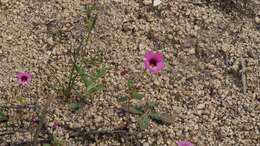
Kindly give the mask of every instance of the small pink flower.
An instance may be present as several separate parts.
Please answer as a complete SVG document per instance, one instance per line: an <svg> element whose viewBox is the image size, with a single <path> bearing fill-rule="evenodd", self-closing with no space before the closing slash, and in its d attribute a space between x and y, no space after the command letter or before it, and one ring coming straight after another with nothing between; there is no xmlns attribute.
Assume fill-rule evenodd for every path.
<svg viewBox="0 0 260 146"><path fill-rule="evenodd" d="M179 141L178 143L177 141L178 146L193 146L193 144L191 142L187 141Z"/></svg>
<svg viewBox="0 0 260 146"><path fill-rule="evenodd" d="M60 126L60 124L56 122L54 122L52 127L54 130L59 128Z"/></svg>
<svg viewBox="0 0 260 146"><path fill-rule="evenodd" d="M29 86L29 85L31 82L32 78L32 74L27 72L17 72L16 75L18 85L24 87Z"/></svg>
<svg viewBox="0 0 260 146"><path fill-rule="evenodd" d="M35 117L33 118L32 119L32 123L36 124L37 123L38 124L39 123L39 119Z"/></svg>
<svg viewBox="0 0 260 146"><path fill-rule="evenodd" d="M151 72L152 73L157 73L161 71L165 68L164 57L162 53L158 51L156 52L149 50L145 53L144 58L144 65L145 69Z"/></svg>

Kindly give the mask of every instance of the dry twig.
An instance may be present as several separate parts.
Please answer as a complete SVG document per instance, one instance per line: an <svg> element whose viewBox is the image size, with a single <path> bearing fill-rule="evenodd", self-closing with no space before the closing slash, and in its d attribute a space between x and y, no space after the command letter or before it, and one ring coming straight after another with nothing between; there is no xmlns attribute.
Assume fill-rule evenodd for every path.
<svg viewBox="0 0 260 146"><path fill-rule="evenodd" d="M241 77L243 90L243 94L246 94L247 88L246 78L245 71L245 61L243 57L240 57L241 63L241 68L240 73L241 71Z"/></svg>

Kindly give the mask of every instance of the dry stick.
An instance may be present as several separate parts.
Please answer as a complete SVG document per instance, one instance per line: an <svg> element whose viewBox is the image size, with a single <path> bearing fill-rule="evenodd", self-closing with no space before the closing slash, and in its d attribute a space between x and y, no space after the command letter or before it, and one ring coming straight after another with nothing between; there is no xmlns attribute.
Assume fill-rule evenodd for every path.
<svg viewBox="0 0 260 146"><path fill-rule="evenodd" d="M0 108L5 109L21 109L30 108L34 108L36 107L32 104L27 104L29 105L13 105L7 106L1 105Z"/></svg>
<svg viewBox="0 0 260 146"><path fill-rule="evenodd" d="M166 113L160 113L156 116L151 116L149 117L153 120L158 120L165 124L173 124L175 119L173 118L175 117ZM135 109L134 108L130 106L128 110L128 107L124 105L122 105L121 109L129 113L134 114L140 115L140 113L137 113Z"/></svg>
<svg viewBox="0 0 260 146"><path fill-rule="evenodd" d="M33 139L32 146L36 146L37 144L38 139L40 132L40 131L42 128L44 124L46 116L48 112L47 113L48 109L49 105L50 107L51 99L53 98L49 97L48 98L47 102L43 109L39 119L39 124L34 135Z"/></svg>
<svg viewBox="0 0 260 146"><path fill-rule="evenodd" d="M246 94L247 88L246 78L245 71L245 61L242 56L241 58L240 56L241 62L241 77L243 89L243 94Z"/></svg>
<svg viewBox="0 0 260 146"><path fill-rule="evenodd" d="M0 137L8 135L12 135L16 133L24 133L28 131L26 130L15 130L17 131L7 132L0 133Z"/></svg>
<svg viewBox="0 0 260 146"><path fill-rule="evenodd" d="M36 146L38 142L38 138L41 130L43 126L46 126L45 120L46 116L48 113L48 107L49 107L51 103L53 98L50 95L47 99L46 103L42 111L40 116L39 117L39 124L37 128L33 137L32 144L32 146ZM41 106L37 104L40 102L36 102L37 105L35 106L39 107ZM45 75L46 73L45 69L42 69L42 71L44 71Z"/></svg>
<svg viewBox="0 0 260 146"><path fill-rule="evenodd" d="M127 127L125 128L128 128L130 123L131 118L130 113L131 112L128 112L128 121L127 121L126 125ZM130 110L130 101L131 95L129 95L127 102L127 107L128 111Z"/></svg>
<svg viewBox="0 0 260 146"><path fill-rule="evenodd" d="M77 137L81 136L94 135L104 135L119 134L125 134L129 133L125 130L90 130L88 131L77 131L69 136L72 137Z"/></svg>

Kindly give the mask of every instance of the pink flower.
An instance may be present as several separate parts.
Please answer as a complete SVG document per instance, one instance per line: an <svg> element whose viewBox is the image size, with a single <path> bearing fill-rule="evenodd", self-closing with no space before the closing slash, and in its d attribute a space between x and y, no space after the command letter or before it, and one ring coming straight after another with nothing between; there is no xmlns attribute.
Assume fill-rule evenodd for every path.
<svg viewBox="0 0 260 146"><path fill-rule="evenodd" d="M52 127L54 130L60 127L59 123L55 122L54 122Z"/></svg>
<svg viewBox="0 0 260 146"><path fill-rule="evenodd" d="M156 52L150 50L146 51L146 52L144 56L144 65L145 69L151 72L152 73L157 73L161 71L165 68L164 57L162 53L158 51Z"/></svg>
<svg viewBox="0 0 260 146"><path fill-rule="evenodd" d="M187 141L179 141L178 143L177 141L178 146L193 146L193 144L191 142Z"/></svg>
<svg viewBox="0 0 260 146"><path fill-rule="evenodd" d="M16 75L18 85L24 87L29 86L29 85L31 82L32 78L32 74L27 72L17 72Z"/></svg>

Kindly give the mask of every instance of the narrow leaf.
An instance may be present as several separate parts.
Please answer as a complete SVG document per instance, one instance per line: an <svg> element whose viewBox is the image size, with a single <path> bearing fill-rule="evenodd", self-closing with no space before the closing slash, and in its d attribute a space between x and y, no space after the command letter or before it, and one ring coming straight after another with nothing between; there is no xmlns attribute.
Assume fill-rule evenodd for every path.
<svg viewBox="0 0 260 146"><path fill-rule="evenodd" d="M141 115L137 120L137 123L139 128L142 129L142 130L147 128L149 124L149 117L145 114Z"/></svg>
<svg viewBox="0 0 260 146"><path fill-rule="evenodd" d="M2 112L0 110L0 123L3 122L7 122L8 120L8 116L7 116Z"/></svg>
<svg viewBox="0 0 260 146"><path fill-rule="evenodd" d="M101 69L97 69L95 74L92 78L93 81L95 81L102 77L103 76L104 76L106 71L105 68L99 68Z"/></svg>
<svg viewBox="0 0 260 146"><path fill-rule="evenodd" d="M149 108L151 109L158 105L155 101L148 101L146 104L148 107Z"/></svg>
<svg viewBox="0 0 260 146"><path fill-rule="evenodd" d="M133 85L133 80L129 79L127 85L129 86L127 87L132 87Z"/></svg>
<svg viewBox="0 0 260 146"><path fill-rule="evenodd" d="M74 112L80 109L80 107L79 103L72 103L71 106L73 112Z"/></svg>
<svg viewBox="0 0 260 146"><path fill-rule="evenodd" d="M161 117L160 117L159 113L155 112L153 112L148 115L154 120L161 121Z"/></svg>
<svg viewBox="0 0 260 146"><path fill-rule="evenodd" d="M133 106L129 109L132 110L130 112L137 114L143 114L144 112L145 111L141 108L143 107Z"/></svg>
<svg viewBox="0 0 260 146"><path fill-rule="evenodd" d="M93 83L92 80L88 80L89 75L87 74L86 73L77 63L75 66L77 71L79 74L82 82L84 83L86 88L88 88L88 86L89 86Z"/></svg>
<svg viewBox="0 0 260 146"><path fill-rule="evenodd" d="M56 138L55 137L51 143L51 145L56 146L62 146L63 145L63 141L60 139Z"/></svg>
<svg viewBox="0 0 260 146"><path fill-rule="evenodd" d="M150 113L149 115L151 119L159 123L164 124L173 124L175 119L174 118L172 115L169 115L165 113L159 113L153 112L155 113Z"/></svg>
<svg viewBox="0 0 260 146"><path fill-rule="evenodd" d="M102 89L103 89L103 85L99 84L92 84L91 86L87 87L86 94L89 95L94 93Z"/></svg>
<svg viewBox="0 0 260 146"><path fill-rule="evenodd" d="M141 94L135 91L134 90L131 94L131 96L135 99L141 100L144 96Z"/></svg>
<svg viewBox="0 0 260 146"><path fill-rule="evenodd" d="M0 112L0 119L4 117L5 117L5 115L1 110Z"/></svg>

